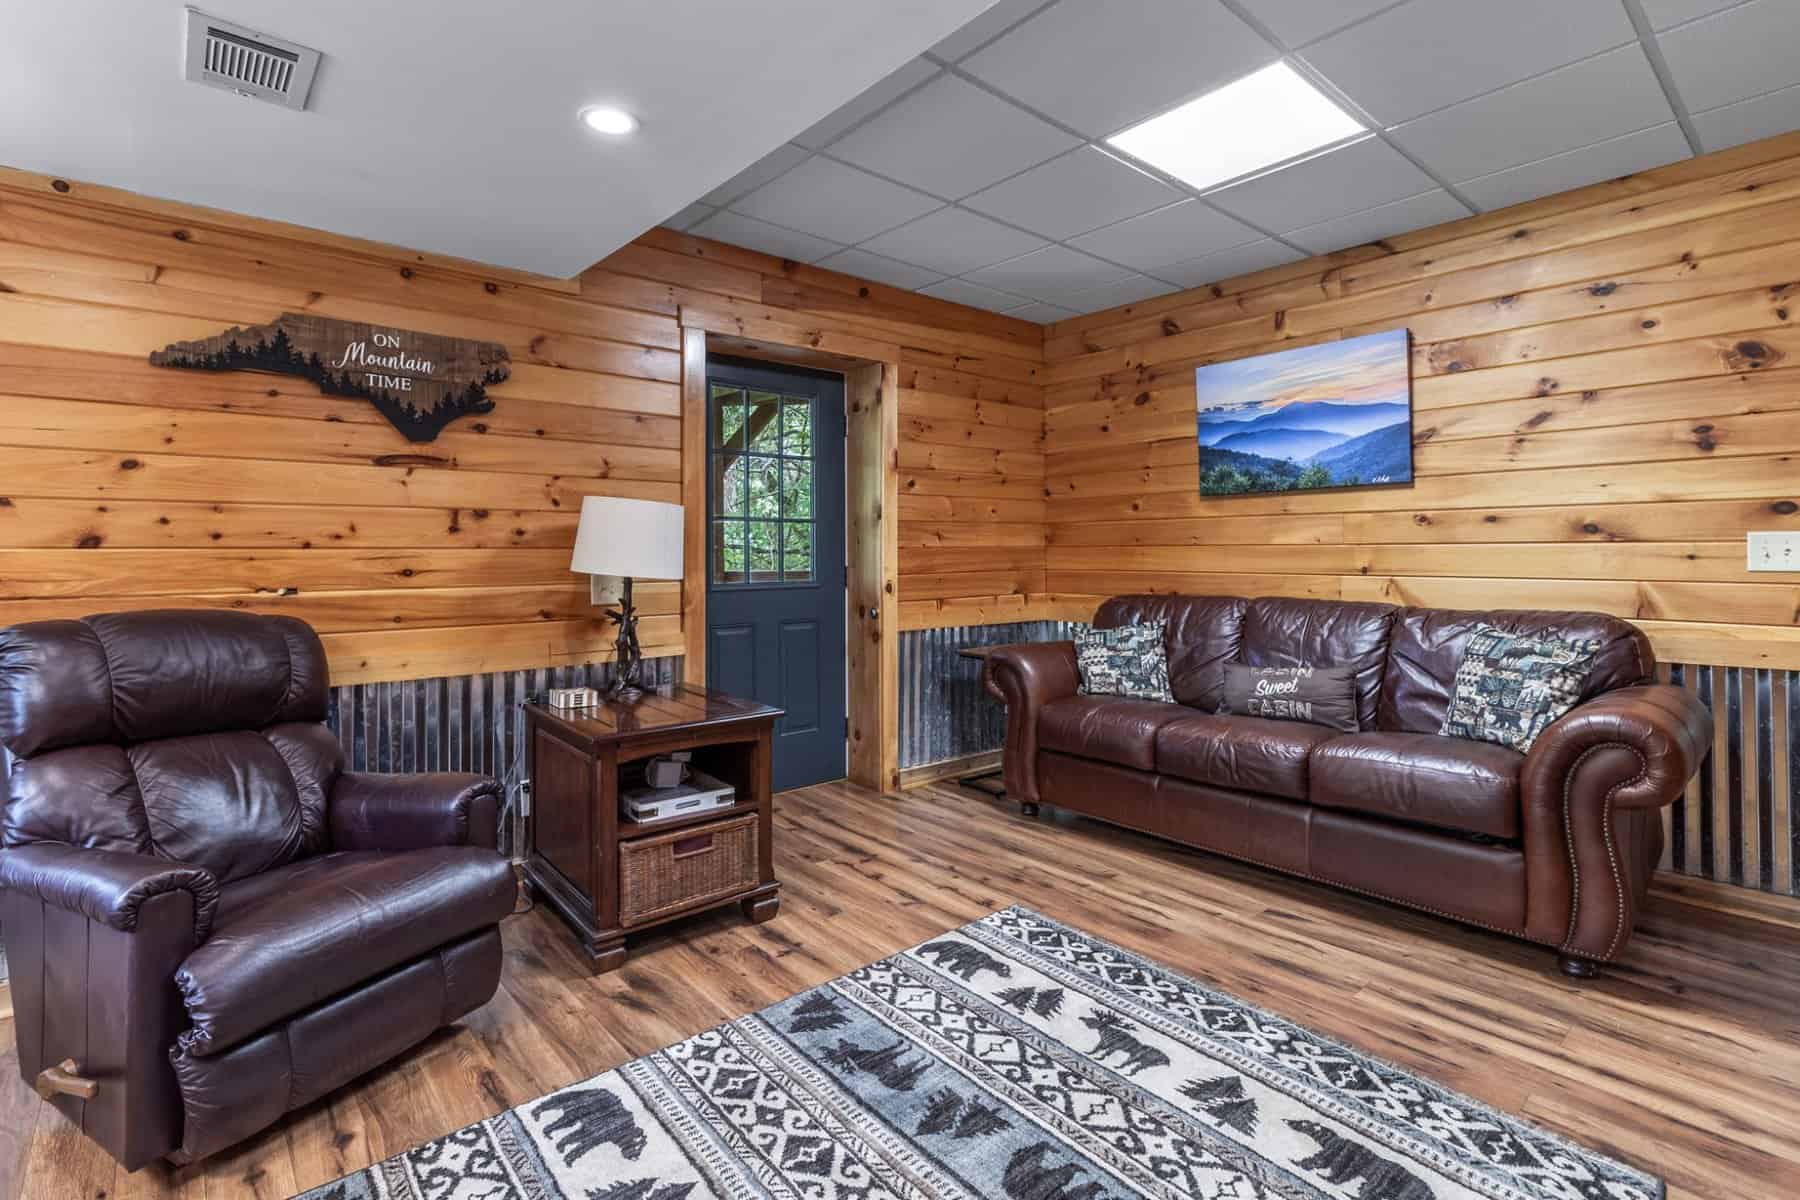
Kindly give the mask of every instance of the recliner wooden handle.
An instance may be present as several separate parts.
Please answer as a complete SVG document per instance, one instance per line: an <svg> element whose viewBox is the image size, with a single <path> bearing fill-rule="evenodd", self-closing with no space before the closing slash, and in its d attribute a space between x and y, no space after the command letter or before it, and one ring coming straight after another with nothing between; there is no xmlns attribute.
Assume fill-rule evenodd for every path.
<svg viewBox="0 0 1800 1200"><path fill-rule="evenodd" d="M79 1075L79 1065L72 1059L66 1058L56 1066L44 1068L38 1075L34 1083L34 1089L41 1098L48 1099L57 1094L70 1095L84 1100L92 1100L97 1094L98 1082Z"/></svg>

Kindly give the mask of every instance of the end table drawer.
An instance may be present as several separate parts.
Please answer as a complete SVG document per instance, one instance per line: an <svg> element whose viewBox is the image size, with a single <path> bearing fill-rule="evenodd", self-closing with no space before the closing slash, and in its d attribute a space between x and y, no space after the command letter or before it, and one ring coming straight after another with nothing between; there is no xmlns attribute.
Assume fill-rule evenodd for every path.
<svg viewBox="0 0 1800 1200"><path fill-rule="evenodd" d="M753 814L712 824L690 827L665 834L626 841L619 844L620 922L626 927L650 921L702 902L752 888L758 881L757 817Z"/></svg>

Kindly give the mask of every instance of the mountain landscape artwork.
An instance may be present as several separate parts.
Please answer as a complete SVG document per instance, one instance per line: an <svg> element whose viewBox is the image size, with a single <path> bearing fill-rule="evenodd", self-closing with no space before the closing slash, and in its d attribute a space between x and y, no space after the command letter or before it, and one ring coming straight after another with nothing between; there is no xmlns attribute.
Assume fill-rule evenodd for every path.
<svg viewBox="0 0 1800 1200"><path fill-rule="evenodd" d="M1408 330L1397 329L1336 342L1197 367L1196 374L1200 494L1232 495L1410 483L1412 479L1412 437Z"/></svg>

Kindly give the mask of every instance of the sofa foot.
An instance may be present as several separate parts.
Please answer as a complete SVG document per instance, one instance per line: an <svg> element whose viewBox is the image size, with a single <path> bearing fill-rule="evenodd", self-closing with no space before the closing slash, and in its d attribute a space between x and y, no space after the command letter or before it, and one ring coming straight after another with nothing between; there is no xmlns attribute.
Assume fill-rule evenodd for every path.
<svg viewBox="0 0 1800 1200"><path fill-rule="evenodd" d="M751 924L761 924L773 919L778 914L780 901L779 892L759 896L747 897L739 902L742 914Z"/></svg>
<svg viewBox="0 0 1800 1200"><path fill-rule="evenodd" d="M1593 960L1566 955L1560 955L1558 961L1559 968L1564 975L1575 979L1588 980L1600 977L1603 971L1602 964Z"/></svg>
<svg viewBox="0 0 1800 1200"><path fill-rule="evenodd" d="M1039 812L1039 804L1031 802L1021 802L1020 807L1021 815L1027 817L1036 817Z"/></svg>

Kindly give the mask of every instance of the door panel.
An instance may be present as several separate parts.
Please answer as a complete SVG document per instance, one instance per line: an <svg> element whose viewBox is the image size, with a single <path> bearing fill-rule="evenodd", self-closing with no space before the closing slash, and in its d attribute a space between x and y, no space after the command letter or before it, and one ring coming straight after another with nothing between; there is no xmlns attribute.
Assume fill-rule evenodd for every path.
<svg viewBox="0 0 1800 1200"><path fill-rule="evenodd" d="M785 708L788 714L777 722L774 740L774 786L781 789L844 777L846 759L844 397L842 377L824 372L715 359L708 363L708 685Z"/></svg>

